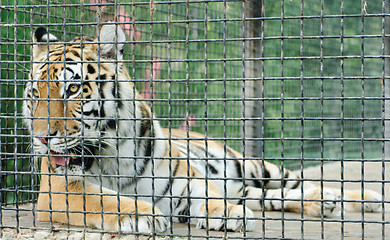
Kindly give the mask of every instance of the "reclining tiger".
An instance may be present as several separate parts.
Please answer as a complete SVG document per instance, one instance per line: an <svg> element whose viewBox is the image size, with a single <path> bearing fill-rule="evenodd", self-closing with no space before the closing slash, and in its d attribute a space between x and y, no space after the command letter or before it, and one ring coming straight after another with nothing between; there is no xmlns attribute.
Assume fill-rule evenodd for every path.
<svg viewBox="0 0 390 240"><path fill-rule="evenodd" d="M212 230L251 231L255 228L254 210L285 210L317 217L334 215L339 194L337 189L320 188L306 183L302 191L302 181L292 172L261 160L244 160L241 154L217 141L205 141L204 135L173 129L163 129L153 117L151 110L146 101L139 101L140 97L123 62L124 30L110 23L100 29L98 38L94 39L88 37L78 38L66 43L59 43L57 38L44 28L39 28L34 32L33 63L30 80L25 86L23 109L24 120L33 138L33 150L41 159L41 172L40 191L36 209L40 221L51 221L76 225L86 225L113 231L150 233L166 231L170 223L167 219L171 217L176 222L190 222L198 227ZM344 191L344 200L360 200L360 191ZM379 211L381 205L373 201L365 204L365 211ZM375 192L366 190L364 200L380 200L381 196ZM361 203L345 202L345 209L361 211Z"/></svg>

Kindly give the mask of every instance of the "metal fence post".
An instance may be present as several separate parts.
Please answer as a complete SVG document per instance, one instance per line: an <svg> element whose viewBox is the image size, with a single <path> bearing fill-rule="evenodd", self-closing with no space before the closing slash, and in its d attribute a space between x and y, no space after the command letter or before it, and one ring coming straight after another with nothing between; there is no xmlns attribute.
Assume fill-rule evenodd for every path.
<svg viewBox="0 0 390 240"><path fill-rule="evenodd" d="M258 140L247 140L261 137L261 120L262 115L261 106L261 101L245 100L245 133L243 133L245 139L245 150L244 152L246 156L250 156L261 157L263 145L263 142ZM253 60L261 57L261 40L257 39L255 40L249 40L245 41L245 79L251 79L255 78L259 79L262 75L261 60ZM245 90L245 99L258 98L261 96L263 84L261 80L246 80L243 82ZM261 17L263 4L261 0L251 0L246 2L245 7L245 18L248 19ZM246 32L244 33L246 38L259 38L261 35L261 20L253 20L253 19L245 22ZM248 118L253 118L253 120L246 120Z"/></svg>

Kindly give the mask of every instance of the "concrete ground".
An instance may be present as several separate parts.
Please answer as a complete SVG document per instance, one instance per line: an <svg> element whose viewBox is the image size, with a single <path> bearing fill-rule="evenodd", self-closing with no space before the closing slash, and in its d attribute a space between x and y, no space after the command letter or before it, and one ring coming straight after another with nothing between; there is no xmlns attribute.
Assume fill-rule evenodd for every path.
<svg viewBox="0 0 390 240"><path fill-rule="evenodd" d="M386 163L383 168L382 163L366 162L364 166L364 185L365 189L377 190L380 194L384 190L385 202L384 212L376 213L367 213L347 212L337 217L323 219L317 218L310 218L293 213L269 212L256 212L258 219L255 231L244 233L220 232L200 230L186 224L174 224L172 229L168 230L165 234L155 238L168 239L173 235L178 239L182 238L195 239L241 239L245 238L250 239L390 239L390 200L390 163ZM31 210L31 205L19 206L19 217L16 219L16 211L3 209L1 213L2 239L95 239L136 239L134 235L99 234L96 229L83 229L70 226L70 232L66 225L54 224L54 231L48 231L50 225L46 223L41 223L36 220L34 225L34 217ZM344 189L361 189L362 171L362 163L344 162ZM340 183L327 181L341 179L341 163L331 163L323 166L324 186L333 187L340 187ZM319 180L321 175L321 170L319 166L304 169L304 177L308 179ZM143 236L139 239L150 239L154 237ZM13 228L19 227L19 233Z"/></svg>

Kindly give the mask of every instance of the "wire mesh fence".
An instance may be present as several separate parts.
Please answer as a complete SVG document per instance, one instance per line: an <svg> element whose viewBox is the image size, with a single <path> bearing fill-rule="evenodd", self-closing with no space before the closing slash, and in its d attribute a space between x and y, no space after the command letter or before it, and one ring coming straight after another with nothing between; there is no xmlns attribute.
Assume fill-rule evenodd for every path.
<svg viewBox="0 0 390 240"><path fill-rule="evenodd" d="M389 234L387 208L389 187L387 162L388 114L388 50L389 6L386 0L358 1L333 0L270 1L214 0L184 1L127 1L104 0L74 1L25 1L1 0L0 45L0 110L1 114L0 145L1 226L4 234L4 229L63 230L68 232L121 233L165 237L254 239L275 238L385 238Z"/></svg>

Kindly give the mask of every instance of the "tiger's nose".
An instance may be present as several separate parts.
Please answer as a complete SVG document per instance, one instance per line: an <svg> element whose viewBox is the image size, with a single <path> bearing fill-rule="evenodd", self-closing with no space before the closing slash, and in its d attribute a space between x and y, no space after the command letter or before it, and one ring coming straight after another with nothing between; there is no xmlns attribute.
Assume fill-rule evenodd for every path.
<svg viewBox="0 0 390 240"><path fill-rule="evenodd" d="M48 144L48 142L49 138L53 138L53 137L57 136L58 132L59 131L54 131L54 132L49 134L47 133L37 135L33 136L40 140L43 144Z"/></svg>
<svg viewBox="0 0 390 240"><path fill-rule="evenodd" d="M44 133L46 134L41 135L38 137L37 137L43 144L47 144L48 143L47 140L48 133Z"/></svg>
<svg viewBox="0 0 390 240"><path fill-rule="evenodd" d="M46 138L41 137L43 138L38 138L42 143L47 144L47 142Z"/></svg>

